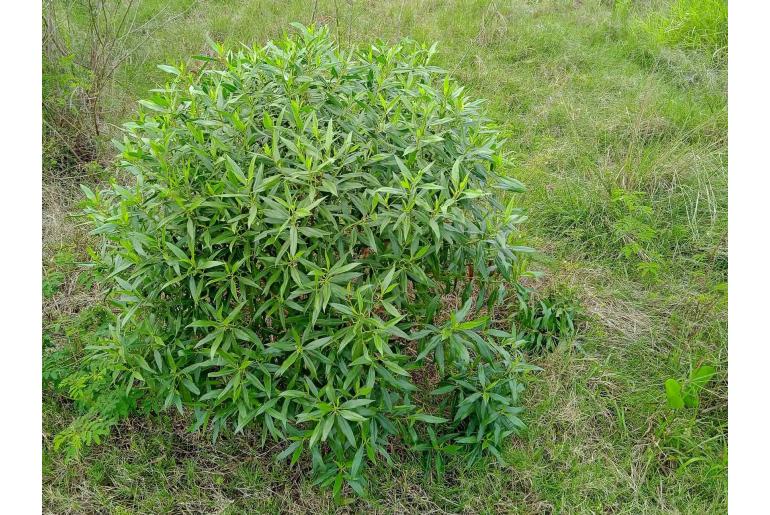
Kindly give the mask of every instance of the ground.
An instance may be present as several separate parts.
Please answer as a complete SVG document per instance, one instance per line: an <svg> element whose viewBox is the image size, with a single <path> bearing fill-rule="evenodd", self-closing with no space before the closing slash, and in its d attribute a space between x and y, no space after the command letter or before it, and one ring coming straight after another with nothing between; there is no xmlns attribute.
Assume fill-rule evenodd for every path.
<svg viewBox="0 0 770 515"><path fill-rule="evenodd" d="M369 496L339 509L330 494L312 485L304 467L290 469L271 460L276 452L248 434L212 443L205 435L188 435L177 417L132 418L77 460L53 451L53 437L77 415L67 400L46 388L43 397L43 511L54 513L316 513L341 512L426 513L645 513L650 512L723 513L727 504L727 92L726 2L522 1L321 1L317 2L151 1L140 2L137 23L148 22L131 56L117 70L102 112L104 140L135 110L135 101L164 79L156 63L175 63L207 50L206 36L230 43L260 44L288 29L290 21L326 23L344 48L377 38L392 42L406 36L429 43L439 41L437 60L475 95L489 99L488 112L505 129L514 168L509 171L529 187L519 198L528 215L525 239L540 252L532 267L545 273L530 284L539 295L553 294L576 299L581 311L578 340L532 360L543 369L528 382L525 397L527 431L505 449L506 468L488 462L469 470L450 466L443 482L427 477L419 462L408 456L372 471ZM104 178L99 166L84 166L71 173L44 173L44 343L44 353L64 344L78 348L100 317L99 292L79 265L91 240L72 213L80 197L76 184ZM716 375L701 394L698 410L670 410L663 383L669 378L682 379L704 363L716 367ZM72 34L82 27L82 12L72 9Z"/></svg>

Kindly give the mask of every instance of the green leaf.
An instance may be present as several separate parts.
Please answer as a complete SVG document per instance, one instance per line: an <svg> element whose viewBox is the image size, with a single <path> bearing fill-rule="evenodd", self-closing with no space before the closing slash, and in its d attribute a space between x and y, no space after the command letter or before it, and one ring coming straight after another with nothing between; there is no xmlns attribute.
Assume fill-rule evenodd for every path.
<svg viewBox="0 0 770 515"><path fill-rule="evenodd" d="M331 341L332 337L329 336L321 338L315 340L304 347L307 350L315 350L321 348Z"/></svg>
<svg viewBox="0 0 770 515"><path fill-rule="evenodd" d="M289 446L276 456L276 461L281 461L285 459L289 456L293 454L296 450L302 446L303 442L302 440L298 440L289 445Z"/></svg>
<svg viewBox="0 0 770 515"><path fill-rule="evenodd" d="M146 100L139 100L138 103L143 106L151 110L159 112L165 112L168 110L164 107L159 105L154 102Z"/></svg>
<svg viewBox="0 0 770 515"><path fill-rule="evenodd" d="M353 460L351 467L351 475L355 477L359 475L363 459L364 453L364 448L365 447L361 446L356 453Z"/></svg>
<svg viewBox="0 0 770 515"><path fill-rule="evenodd" d="M680 383L671 377L670 379L666 380L665 385L666 394L669 407L673 409L682 409L684 406L684 401L682 397L682 389Z"/></svg>
<svg viewBox="0 0 770 515"><path fill-rule="evenodd" d="M245 185L249 182L247 178L240 167L229 155L225 155L228 166L229 171L233 173L239 181Z"/></svg>
<svg viewBox="0 0 770 515"><path fill-rule="evenodd" d="M708 365L704 365L694 370L691 375L690 380L690 385L698 391L704 388L715 374L716 372L715 368Z"/></svg>
<svg viewBox="0 0 770 515"><path fill-rule="evenodd" d="M497 183L494 186L499 189L511 192L515 192L517 193L524 192L526 189L523 183L513 178L509 177L501 177Z"/></svg>
<svg viewBox="0 0 770 515"><path fill-rule="evenodd" d="M351 447L356 447L356 442L355 437L349 424L345 418L341 416L336 416L337 425L347 440Z"/></svg>
<svg viewBox="0 0 770 515"><path fill-rule="evenodd" d="M163 71L177 76L181 73L179 69L173 66L162 64L156 66Z"/></svg>
<svg viewBox="0 0 770 515"><path fill-rule="evenodd" d="M418 413L412 416L416 420L417 420L432 424L439 424L444 423L449 421L445 418L423 413Z"/></svg>
<svg viewBox="0 0 770 515"><path fill-rule="evenodd" d="M341 416L350 421L357 422L362 422L366 421L366 418L355 412L350 410L343 409L339 412Z"/></svg>
<svg viewBox="0 0 770 515"><path fill-rule="evenodd" d="M88 199L92 201L95 200L95 196L92 190L87 186L83 184L80 184L80 187Z"/></svg>
<svg viewBox="0 0 770 515"><path fill-rule="evenodd" d="M173 252L175 256L182 260L188 260L188 256L178 247L172 243L170 242L166 242L166 246Z"/></svg>
<svg viewBox="0 0 770 515"><path fill-rule="evenodd" d="M347 401L341 405L341 408L348 409L354 409L359 407L367 405L375 401L372 399L354 399Z"/></svg>
<svg viewBox="0 0 770 515"><path fill-rule="evenodd" d="M294 352L288 356L284 361L281 366L276 373L276 377L282 376L288 369L288 368L292 366L299 356L299 352Z"/></svg>

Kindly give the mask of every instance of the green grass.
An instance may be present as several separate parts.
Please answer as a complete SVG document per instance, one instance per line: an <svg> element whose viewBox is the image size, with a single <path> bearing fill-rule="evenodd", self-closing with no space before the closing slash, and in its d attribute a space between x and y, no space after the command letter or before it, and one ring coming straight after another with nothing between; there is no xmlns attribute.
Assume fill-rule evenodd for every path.
<svg viewBox="0 0 770 515"><path fill-rule="evenodd" d="M378 37L392 42L401 36L440 42L438 60L477 95L489 98L489 111L506 129L516 166L512 173L527 184L529 191L520 197L530 216L526 236L541 252L544 277L533 284L540 295L567 289L579 299L584 315L578 346L534 358L543 369L528 385L525 393L527 432L506 449L507 468L486 464L468 471L451 466L443 483L426 477L419 463L406 454L393 467L374 470L369 498L345 509L349 511L509 513L578 512L653 512L720 513L726 511L727 491L727 141L726 2L617 2L361 1L318 1L314 20L329 24L344 47ZM103 445L88 450L80 460L68 461L52 450L52 437L77 415L68 402L46 389L43 401L44 438L43 491L45 511L116 513L210 512L327 513L336 510L330 494L312 487L303 467L291 470L270 460L274 453L249 436L225 437L213 446L207 437L185 434L183 421L173 417L133 418L118 427ZM155 63L172 63L206 51L205 34L229 42L261 43L289 28L289 21L311 22L314 2L143 1L140 17L153 20L147 40L117 72L104 120L116 127L135 109L135 101L164 78ZM67 185L49 184L44 189L46 232L44 243L44 347L81 346L100 319L97 289L73 262L85 260L89 238L65 214L77 196ZM672 415L667 408L663 383L705 363L715 365L718 377L706 389L697 414Z"/></svg>

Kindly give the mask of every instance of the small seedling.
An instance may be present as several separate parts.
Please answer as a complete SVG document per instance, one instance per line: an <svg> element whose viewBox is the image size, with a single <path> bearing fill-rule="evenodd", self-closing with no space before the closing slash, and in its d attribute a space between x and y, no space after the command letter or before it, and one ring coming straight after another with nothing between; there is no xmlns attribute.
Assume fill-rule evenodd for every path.
<svg viewBox="0 0 770 515"><path fill-rule="evenodd" d="M518 288L519 309L515 321L518 328L518 338L523 341L524 349L535 353L550 352L563 343L572 342L576 335L576 320L578 316L579 309L576 303L569 298L553 294L541 300L532 301L530 291L523 288Z"/></svg>
<svg viewBox="0 0 770 515"><path fill-rule="evenodd" d="M705 387L715 374L715 368L709 365L704 365L693 370L686 380L680 381L670 377L665 383L665 389L668 405L672 410L680 410L684 408L689 408L693 409L699 407L700 397L700 393Z"/></svg>

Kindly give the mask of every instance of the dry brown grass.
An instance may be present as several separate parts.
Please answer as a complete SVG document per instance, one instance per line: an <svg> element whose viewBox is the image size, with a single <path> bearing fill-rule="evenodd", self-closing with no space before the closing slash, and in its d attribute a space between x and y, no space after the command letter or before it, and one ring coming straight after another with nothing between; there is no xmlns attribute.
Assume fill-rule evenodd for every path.
<svg viewBox="0 0 770 515"><path fill-rule="evenodd" d="M78 223L73 215L80 193L73 185L58 181L45 182L43 189L43 227L42 236L43 274L59 273L63 275L63 282L54 295L43 299L42 311L44 322L50 322L63 317L70 317L80 312L83 308L97 304L104 297L101 290L97 284L86 288L77 281L82 270L80 263L88 262L89 258L86 250L93 241L86 228ZM75 261L64 263L56 262L63 251Z"/></svg>

